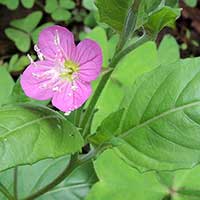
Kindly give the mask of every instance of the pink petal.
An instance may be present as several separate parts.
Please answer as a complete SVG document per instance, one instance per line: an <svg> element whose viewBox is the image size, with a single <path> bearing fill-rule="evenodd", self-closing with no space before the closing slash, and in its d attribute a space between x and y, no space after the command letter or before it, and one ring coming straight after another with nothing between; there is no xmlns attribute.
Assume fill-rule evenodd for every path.
<svg viewBox="0 0 200 200"><path fill-rule="evenodd" d="M66 61L68 59L70 59L71 55L75 48L74 38L72 32L71 32L66 28L61 26L55 25L53 26L45 28L41 33L40 33L38 42L38 46L41 51L41 52L45 57L47 59L53 60L56 58L60 58L65 57ZM57 46L55 40L57 38L59 39L59 43Z"/></svg>
<svg viewBox="0 0 200 200"><path fill-rule="evenodd" d="M34 63L29 65L23 73L20 81L22 88L27 96L28 96L34 99L41 100L47 100L53 97L53 93L52 89L42 88L42 84L44 84L48 82L48 79L45 79L45 77L38 77L40 76L45 72L52 69L53 63L49 61L38 61Z"/></svg>
<svg viewBox="0 0 200 200"><path fill-rule="evenodd" d="M55 93L52 100L52 103L55 107L64 112L69 112L74 110L78 108L88 99L92 92L92 91L91 87L89 83L85 83L80 81L76 81L76 84L77 88L74 92L74 90L72 90L72 84L70 83L66 84L65 87L63 87L62 91L58 92Z"/></svg>
<svg viewBox="0 0 200 200"><path fill-rule="evenodd" d="M74 59L75 62L79 63L80 66L79 77L83 80L87 82L90 82L91 80L95 80L99 75L101 71L102 63L102 52L100 46L95 42L89 39L86 39L81 42L78 45L76 49L76 53Z"/></svg>

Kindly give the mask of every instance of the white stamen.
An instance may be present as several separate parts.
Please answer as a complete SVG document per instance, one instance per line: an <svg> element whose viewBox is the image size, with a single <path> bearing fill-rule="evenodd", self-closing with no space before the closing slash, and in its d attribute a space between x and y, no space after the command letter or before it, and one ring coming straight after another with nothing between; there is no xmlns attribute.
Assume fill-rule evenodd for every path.
<svg viewBox="0 0 200 200"><path fill-rule="evenodd" d="M68 93L68 96L72 96L72 93Z"/></svg>
<svg viewBox="0 0 200 200"><path fill-rule="evenodd" d="M30 55L31 54L27 54L27 56L31 64L35 63L34 62L34 61Z"/></svg>
<svg viewBox="0 0 200 200"><path fill-rule="evenodd" d="M52 89L54 91L59 91L59 87L57 86Z"/></svg>
<svg viewBox="0 0 200 200"><path fill-rule="evenodd" d="M41 51L35 43L34 47L34 51L35 50L38 56L39 60L42 60L40 61L44 60L44 57L42 53L41 52Z"/></svg>
<svg viewBox="0 0 200 200"><path fill-rule="evenodd" d="M58 32L58 30L56 30L56 33L54 38L54 42L56 46L60 44L60 38Z"/></svg>
<svg viewBox="0 0 200 200"><path fill-rule="evenodd" d="M74 91L76 91L78 87L76 85L72 85L71 89Z"/></svg>
<svg viewBox="0 0 200 200"><path fill-rule="evenodd" d="M32 73L32 76L35 77L39 77L39 75L35 73Z"/></svg>
<svg viewBox="0 0 200 200"><path fill-rule="evenodd" d="M69 111L64 113L65 116L69 116L71 112L72 111Z"/></svg>

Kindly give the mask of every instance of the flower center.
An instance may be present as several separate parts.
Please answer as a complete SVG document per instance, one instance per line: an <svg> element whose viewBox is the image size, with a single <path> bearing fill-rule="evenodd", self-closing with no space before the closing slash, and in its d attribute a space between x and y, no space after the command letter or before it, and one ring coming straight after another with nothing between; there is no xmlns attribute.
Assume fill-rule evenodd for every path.
<svg viewBox="0 0 200 200"><path fill-rule="evenodd" d="M66 79L70 81L73 81L75 77L74 75L79 71L79 65L74 62L75 61L70 60L66 60L63 65L63 68L60 74L60 77L64 79Z"/></svg>

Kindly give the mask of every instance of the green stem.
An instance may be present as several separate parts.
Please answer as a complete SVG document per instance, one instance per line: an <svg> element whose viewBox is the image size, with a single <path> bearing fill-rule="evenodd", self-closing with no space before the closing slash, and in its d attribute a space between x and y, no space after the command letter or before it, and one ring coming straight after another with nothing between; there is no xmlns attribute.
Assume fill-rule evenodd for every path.
<svg viewBox="0 0 200 200"><path fill-rule="evenodd" d="M124 46L130 37L131 35L135 30L137 24L138 12L141 1L142 0L134 0L133 4L132 5L129 9L125 20L124 23L122 32L120 36L119 42L117 48L117 52L119 52Z"/></svg>
<svg viewBox="0 0 200 200"><path fill-rule="evenodd" d="M0 184L0 192L1 192L6 196L8 200L15 200L15 199L10 193L5 186L1 183Z"/></svg>
<svg viewBox="0 0 200 200"><path fill-rule="evenodd" d="M122 58L129 53L134 50L141 45L150 40L150 37L146 34L139 39L133 44L129 46L125 49L114 56L114 57L109 66L109 67L111 70L107 72L107 73L103 75L99 83L91 100L87 108L82 121L80 127L83 128L84 137L88 136L84 133L86 133L85 129L88 127L89 120L90 122L90 117L93 112L96 105L98 99L105 86L109 79L114 69Z"/></svg>
<svg viewBox="0 0 200 200"><path fill-rule="evenodd" d="M18 193L17 189L18 181L18 169L16 166L14 169L14 182L13 186L14 196L16 200L18 199Z"/></svg>
<svg viewBox="0 0 200 200"><path fill-rule="evenodd" d="M79 166L91 160L96 154L96 152L90 152L90 153L84 156L80 159L78 159L78 154L72 155L70 161L67 166L60 175L59 175L51 182L38 191L23 199L24 200L32 200L44 194L52 189L57 185L60 183L73 172L73 170L77 168Z"/></svg>

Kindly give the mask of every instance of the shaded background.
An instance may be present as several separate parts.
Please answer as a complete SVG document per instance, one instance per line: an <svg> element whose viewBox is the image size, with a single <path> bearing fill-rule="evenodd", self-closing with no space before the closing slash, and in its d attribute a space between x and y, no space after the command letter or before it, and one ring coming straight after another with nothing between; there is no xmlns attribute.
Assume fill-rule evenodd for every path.
<svg viewBox="0 0 200 200"><path fill-rule="evenodd" d="M161 41L164 35L168 33L172 34L176 39L180 46L181 56L182 58L195 56L200 56L200 4L200 0L198 0L197 5L193 7L186 5L183 0L180 0L180 6L183 10L182 11L182 16L178 19L176 24L176 28L173 30L167 28L162 31L159 35L157 42L157 45ZM40 0L35 2L34 6L30 9L26 9L20 4L17 9L13 10L9 10L6 6L0 4L0 63L8 61L13 54L17 53L20 55L24 55L24 53L20 52L16 47L14 43L5 35L4 30L8 27L11 20L23 18L32 12L38 10L45 10L44 6L46 1ZM75 34L76 41L80 40L80 33L83 34L94 27L95 27L95 20L91 19L85 19L91 11L84 6L81 0L74 0L76 7L71 10L72 15L70 20L67 22L55 22L58 24L63 25L67 25ZM49 21L53 21L49 13L43 12L43 17L39 25Z"/></svg>

